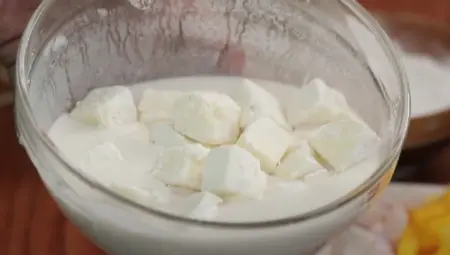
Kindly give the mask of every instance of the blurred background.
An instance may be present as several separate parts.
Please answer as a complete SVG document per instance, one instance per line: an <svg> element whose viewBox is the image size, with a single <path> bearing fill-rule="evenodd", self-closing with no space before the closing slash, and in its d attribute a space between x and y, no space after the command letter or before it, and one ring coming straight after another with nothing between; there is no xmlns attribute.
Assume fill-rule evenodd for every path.
<svg viewBox="0 0 450 255"><path fill-rule="evenodd" d="M407 140L393 181L399 182L434 183L446 184L450 183L450 0L359 0L376 18L395 42L400 57L403 61L411 83L412 103L412 117ZM0 0L0 247L7 247L6 255L51 254L102 254L88 242L66 221L47 194L26 154L17 143L13 118L13 79L12 75L18 43L22 32L30 16L41 0ZM49 234L42 235L41 229L50 226L56 227ZM10 229L12 223L15 227Z"/></svg>
<svg viewBox="0 0 450 255"><path fill-rule="evenodd" d="M442 0L419 1L413 0L360 0L359 2L370 11L378 20L397 45L403 48L399 51L408 75L412 97L412 116L410 128L405 146L395 178L396 181L430 182L446 184L450 182L450 60L450 1Z"/></svg>

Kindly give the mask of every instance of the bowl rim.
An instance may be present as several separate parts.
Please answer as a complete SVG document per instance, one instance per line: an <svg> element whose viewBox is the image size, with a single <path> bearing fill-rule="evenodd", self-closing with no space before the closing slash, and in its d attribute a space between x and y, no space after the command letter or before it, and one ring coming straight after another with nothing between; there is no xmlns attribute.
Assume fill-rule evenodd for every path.
<svg viewBox="0 0 450 255"><path fill-rule="evenodd" d="M46 133L38 128L38 124L33 115L30 103L26 100L28 77L25 66L29 41L40 16L57 0L43 0L32 16L21 38L16 65L16 91L23 105L25 116L30 122L32 130L36 131L37 137L43 144L70 173L87 185L110 198L139 211L174 223L185 224L197 227L244 230L279 227L309 221L330 213L350 203L368 192L379 183L379 181L395 167L407 133L410 114L410 98L408 82L402 65L394 50L392 43L387 35L377 22L360 4L353 0L335 0L342 4L377 36L378 43L382 46L387 58L391 61L400 84L400 108L398 114L394 117L398 124L393 131L396 135L389 149L393 152L382 161L376 171L364 182L340 199L311 211L298 215L273 220L254 222L221 222L197 220L171 214L144 206L124 196L117 194L71 165L67 159L49 138ZM19 100L15 100L16 108Z"/></svg>

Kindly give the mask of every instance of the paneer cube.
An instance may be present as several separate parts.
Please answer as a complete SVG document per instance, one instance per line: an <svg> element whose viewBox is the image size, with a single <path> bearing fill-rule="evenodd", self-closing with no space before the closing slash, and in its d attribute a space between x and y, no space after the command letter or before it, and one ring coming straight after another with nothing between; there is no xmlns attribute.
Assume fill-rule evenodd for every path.
<svg viewBox="0 0 450 255"><path fill-rule="evenodd" d="M255 157L260 161L263 170L269 173L273 173L281 159L288 149L292 141L292 135L281 127L270 118L261 118L249 125L240 136L236 144L250 152Z"/></svg>
<svg viewBox="0 0 450 255"><path fill-rule="evenodd" d="M239 196L258 199L262 197L267 183L267 175L260 169L260 165L258 160L246 150L235 145L231 145L229 146L224 146L213 149L211 151L205 159L203 171L202 190L208 192L210 192L223 197L234 196Z"/></svg>
<svg viewBox="0 0 450 255"><path fill-rule="evenodd" d="M240 121L241 128L245 128L250 124L260 118L266 117L270 118L282 127L289 131L292 129L286 119L283 107L277 99L270 93L251 80L245 79L244 80L241 87L240 85L234 92L232 96L242 108L242 115Z"/></svg>
<svg viewBox="0 0 450 255"><path fill-rule="evenodd" d="M185 146L173 147L165 150L162 154L157 165L156 176L165 183L172 186L190 189L193 190L199 190L201 186L201 176L202 178L201 170L203 165L203 161L209 152L209 149L206 148L199 144L190 144Z"/></svg>
<svg viewBox="0 0 450 255"><path fill-rule="evenodd" d="M292 140L291 145L290 145L288 150L289 152L294 151L299 147L300 147L304 145L304 141L309 139L313 134L319 130L320 126L303 126L296 129L295 129L292 135Z"/></svg>
<svg viewBox="0 0 450 255"><path fill-rule="evenodd" d="M286 100L286 113L288 121L294 128L303 124L316 125L325 124L334 120L337 118L348 109L347 103L345 97L338 91L328 86L320 79L313 79L310 83L306 84L295 92L291 94L290 99Z"/></svg>
<svg viewBox="0 0 450 255"><path fill-rule="evenodd" d="M173 147L186 145L192 143L191 141L176 131L173 127L173 125L165 122L157 122L149 126L150 142L155 145L165 147Z"/></svg>
<svg viewBox="0 0 450 255"><path fill-rule="evenodd" d="M140 121L146 124L153 124L154 122L163 121L173 122L172 113L176 100L183 94L179 91L174 91L168 90L166 91L162 90L146 89L143 94L140 102L138 108L140 115Z"/></svg>
<svg viewBox="0 0 450 255"><path fill-rule="evenodd" d="M298 145L297 149L287 154L275 171L275 175L288 179L300 179L304 177L309 174L322 170L324 167L318 163L313 154L314 153L311 149L307 141L304 140Z"/></svg>
<svg viewBox="0 0 450 255"><path fill-rule="evenodd" d="M174 128L182 134L194 140L204 144L213 145L232 144L237 140L240 131L239 126L239 121L241 113L241 107L227 95L213 92L194 92L182 95L176 102L173 113L174 119Z"/></svg>
<svg viewBox="0 0 450 255"><path fill-rule="evenodd" d="M190 218L201 220L210 220L217 216L218 210L218 206L224 201L220 197L208 192L199 192L191 195L184 201L183 200L181 211L182 215L186 216Z"/></svg>
<svg viewBox="0 0 450 255"><path fill-rule="evenodd" d="M85 98L77 103L75 107L70 114L72 118L89 125L104 127L108 128L132 123L137 121L137 112L132 93L127 87L121 86L113 86L107 87L97 88L89 92Z"/></svg>
<svg viewBox="0 0 450 255"><path fill-rule="evenodd" d="M343 118L325 125L322 127L310 138L309 143L319 156L336 171L344 171L353 164L365 158L378 149L380 144L380 140L376 133L361 121L358 121L353 118L342 117Z"/></svg>

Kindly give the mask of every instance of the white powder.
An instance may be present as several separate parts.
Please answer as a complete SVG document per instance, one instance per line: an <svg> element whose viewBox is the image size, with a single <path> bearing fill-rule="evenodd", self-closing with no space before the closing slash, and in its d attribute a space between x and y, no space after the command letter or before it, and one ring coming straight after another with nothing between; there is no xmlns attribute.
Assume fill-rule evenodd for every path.
<svg viewBox="0 0 450 255"><path fill-rule="evenodd" d="M51 46L47 48L44 52L44 55L48 56L52 52L58 53L59 52L63 50L68 45L68 41L66 37L63 35L59 35L55 37L50 44Z"/></svg>
<svg viewBox="0 0 450 255"><path fill-rule="evenodd" d="M131 5L138 9L142 10L146 10L150 8L153 1L154 0L128 0Z"/></svg>
<svg viewBox="0 0 450 255"><path fill-rule="evenodd" d="M450 67L448 64L437 61L428 56L415 54L410 54L400 50L399 52L402 60L410 83L411 99L411 113L413 118L417 118L438 113L450 109Z"/></svg>
<svg viewBox="0 0 450 255"><path fill-rule="evenodd" d="M404 65L410 85L411 97L411 114L413 118L423 117L441 112L450 108L450 64L437 61L428 56L408 53L403 51L400 46L396 45L397 52ZM383 50L379 45L378 39L374 37L368 29L357 21L352 17L348 16L346 19L348 27L352 32L358 47L364 50L368 62L374 72L383 83L388 84L393 83L397 83L396 75L385 58L385 54ZM393 86L386 86L389 95L395 95L397 89Z"/></svg>
<svg viewBox="0 0 450 255"><path fill-rule="evenodd" d="M108 16L108 10L103 8L99 8L98 10L97 8L97 12L100 17L103 18L107 16Z"/></svg>

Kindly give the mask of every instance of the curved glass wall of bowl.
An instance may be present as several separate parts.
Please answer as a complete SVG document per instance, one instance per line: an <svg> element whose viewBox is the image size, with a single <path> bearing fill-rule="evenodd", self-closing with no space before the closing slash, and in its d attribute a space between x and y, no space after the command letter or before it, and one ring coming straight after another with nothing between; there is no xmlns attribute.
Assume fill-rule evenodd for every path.
<svg viewBox="0 0 450 255"><path fill-rule="evenodd" d="M30 89L39 87L40 92L29 94L43 96L52 91L60 94L52 104L62 108L51 113L43 109L49 117L41 122L46 131L56 116L76 101L84 97L90 89L109 85L126 84L167 77L206 74L242 75L246 77L273 80L300 85L316 77L321 77L329 84L336 87L347 96L349 103L379 134L389 115L387 107L383 105L384 101L398 96L392 92L388 99L376 86L377 81L359 54L357 43L336 30L350 32L344 22L332 22L346 14L342 4L336 10L330 3L321 8L322 1L276 3L271 1L229 1L225 4L217 4L213 1L174 1L170 4L165 1L154 0L152 9L144 12L128 6L119 5L116 1L87 1L72 2L77 13L67 14L71 19L68 23L67 18L51 23L40 23L42 34L33 34L30 43L31 54L26 58L36 58L31 80L36 84L45 84L45 86L31 86ZM296 17L296 12L301 12L302 16ZM47 47L42 43L49 39ZM329 24L334 24L335 29L330 28ZM39 109L49 107L42 104ZM366 84L358 87L354 84ZM45 98L35 98L39 101Z"/></svg>
<svg viewBox="0 0 450 255"><path fill-rule="evenodd" d="M377 57L397 74L389 85L379 82L380 70L370 69L363 56L368 52L351 38L345 16L352 16L372 33L380 34L368 16L351 0L335 1L336 6L324 5L328 1L184 0L154 0L151 7L144 11L135 8L124 0L54 0L44 2L33 18L25 34L19 55L16 113L19 131L22 135L25 146L47 187L68 216L99 245L112 254L197 254L202 253L229 254L235 253L282 254L309 254L327 241L331 236L354 220L370 199L369 191L377 192L376 185L397 159L401 142L405 135L408 112L408 97L401 71L388 52ZM165 215L156 211L139 207L127 200L114 195L96 182L77 172L43 135L59 115L67 111L93 88L136 83L161 78L192 75L232 75L271 80L299 86L318 76L345 95L349 103L382 138L387 148L382 155L386 162L374 176L353 193L329 206L320 213L314 211L291 220L256 223L250 226L190 221Z"/></svg>

